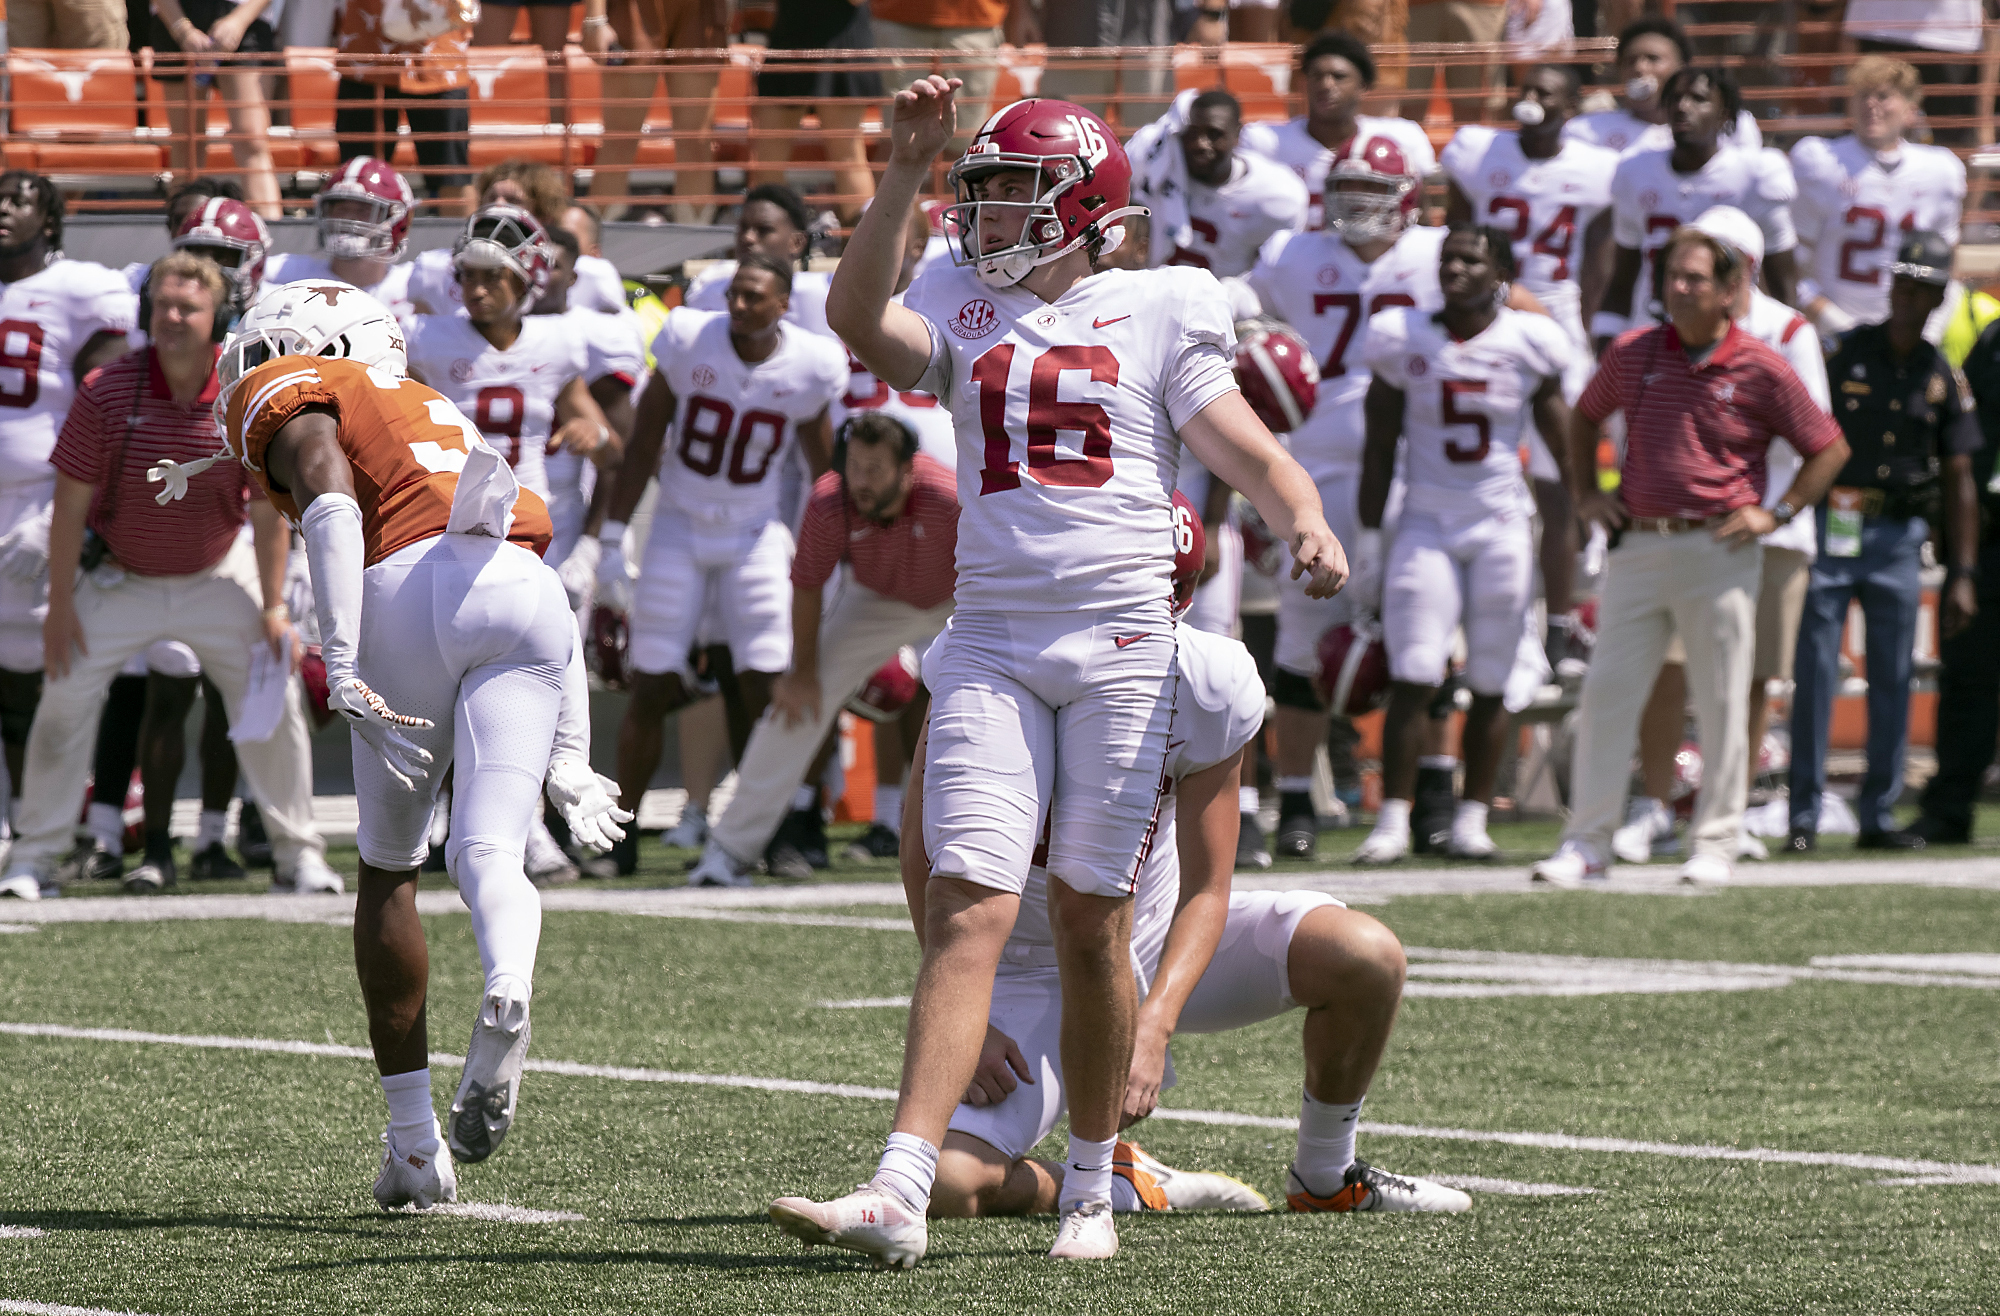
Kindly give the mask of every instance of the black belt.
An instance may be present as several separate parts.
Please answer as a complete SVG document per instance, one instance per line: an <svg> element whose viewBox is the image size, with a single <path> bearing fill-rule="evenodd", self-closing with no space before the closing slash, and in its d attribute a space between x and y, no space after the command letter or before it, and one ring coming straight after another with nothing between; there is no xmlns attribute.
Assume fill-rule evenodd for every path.
<svg viewBox="0 0 2000 1316"><path fill-rule="evenodd" d="M1861 487L1861 512L1865 518L1929 518L1937 512L1939 507L1939 491L1936 484L1912 488Z"/></svg>

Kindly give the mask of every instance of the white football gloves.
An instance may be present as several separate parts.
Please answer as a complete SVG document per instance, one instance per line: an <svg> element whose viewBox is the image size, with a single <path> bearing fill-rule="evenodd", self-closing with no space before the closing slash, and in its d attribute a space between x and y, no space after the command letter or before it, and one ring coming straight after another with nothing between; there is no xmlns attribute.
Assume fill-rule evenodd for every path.
<svg viewBox="0 0 2000 1316"><path fill-rule="evenodd" d="M632 822L634 815L618 806L616 800L617 782L594 772L588 764L575 760L558 760L551 763L546 780L546 795L561 812L573 838L580 844L596 851L607 851L626 834L619 824Z"/></svg>
<svg viewBox="0 0 2000 1316"><path fill-rule="evenodd" d="M429 729L435 724L428 719L395 713L378 694L356 675L337 676L328 672L329 707L345 715L358 733L379 755L391 774L405 790L415 791L417 781L426 779L433 756L402 733L398 728Z"/></svg>
<svg viewBox="0 0 2000 1316"><path fill-rule="evenodd" d="M629 613L633 600L632 574L623 548L626 526L624 522L606 521L601 529L598 540L600 555L596 569L597 601L619 614Z"/></svg>
<svg viewBox="0 0 2000 1316"><path fill-rule="evenodd" d="M0 537L0 575L26 583L38 583L46 578L48 570L49 538L52 516L52 504L36 515L28 518Z"/></svg>
<svg viewBox="0 0 2000 1316"><path fill-rule="evenodd" d="M557 574L565 589L572 612L582 608L590 599L596 584L597 573L602 552L600 541L587 537L578 539L567 556L557 569Z"/></svg>

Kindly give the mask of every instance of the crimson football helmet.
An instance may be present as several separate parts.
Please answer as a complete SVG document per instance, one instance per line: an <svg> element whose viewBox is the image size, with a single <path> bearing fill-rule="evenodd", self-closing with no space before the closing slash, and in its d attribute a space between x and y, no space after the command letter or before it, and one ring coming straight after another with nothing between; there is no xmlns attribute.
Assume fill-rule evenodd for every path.
<svg viewBox="0 0 2000 1316"><path fill-rule="evenodd" d="M914 698L919 687L919 656L913 647L905 645L873 674L860 690L846 700L845 709L876 724L896 720Z"/></svg>
<svg viewBox="0 0 2000 1316"><path fill-rule="evenodd" d="M629 675L629 628L626 616L600 603L592 609L589 660L604 684L614 690L625 688Z"/></svg>
<svg viewBox="0 0 2000 1316"><path fill-rule="evenodd" d="M1421 200L1420 179L1401 148L1391 137L1377 136L1367 140L1338 160L1328 175L1325 192L1326 225L1351 243L1391 239L1416 221Z"/></svg>
<svg viewBox="0 0 2000 1316"><path fill-rule="evenodd" d="M1315 683L1330 712L1353 718L1374 711L1386 702L1390 684L1389 662L1379 625L1369 619L1360 623L1339 625L1324 632L1316 649L1321 669Z"/></svg>
<svg viewBox="0 0 2000 1316"><path fill-rule="evenodd" d="M1122 218L1149 213L1145 207L1129 205L1132 167L1115 133L1092 111L1070 102L1041 98L1020 100L993 113L948 174L957 201L944 214L944 229L955 265L973 266L981 280L995 287L1012 287L1036 268L1101 238L1103 254L1115 249L1123 239ZM1032 170L1031 200L988 200L978 196L978 184L997 172ZM981 217L990 208L1003 231L1018 234L1014 244L986 252L982 246Z"/></svg>
<svg viewBox="0 0 2000 1316"><path fill-rule="evenodd" d="M174 250L191 249L216 261L234 289L236 308L240 311L253 303L263 279L271 237L263 220L244 202L220 196L210 198L184 222L172 240Z"/></svg>
<svg viewBox="0 0 2000 1316"><path fill-rule="evenodd" d="M400 174L385 162L364 156L347 161L330 177L315 198L320 248L334 258L397 261L404 255L415 205L414 193ZM345 203L361 203L368 208L367 218L332 214L334 207Z"/></svg>
<svg viewBox="0 0 2000 1316"><path fill-rule="evenodd" d="M1175 552L1173 576L1173 615L1177 620L1191 607L1205 561L1207 545L1205 527L1199 512L1185 494L1176 489L1172 496L1172 514Z"/></svg>
<svg viewBox="0 0 2000 1316"><path fill-rule="evenodd" d="M1318 367L1308 346L1292 328L1275 321L1259 320L1238 324L1234 375L1247 404L1274 434L1288 433L1302 424L1317 400Z"/></svg>
<svg viewBox="0 0 2000 1316"><path fill-rule="evenodd" d="M538 297L547 285L554 267L553 246L539 221L527 210L505 203L483 207L472 215L453 248L453 264L455 272L471 268L503 268L522 280L524 302Z"/></svg>

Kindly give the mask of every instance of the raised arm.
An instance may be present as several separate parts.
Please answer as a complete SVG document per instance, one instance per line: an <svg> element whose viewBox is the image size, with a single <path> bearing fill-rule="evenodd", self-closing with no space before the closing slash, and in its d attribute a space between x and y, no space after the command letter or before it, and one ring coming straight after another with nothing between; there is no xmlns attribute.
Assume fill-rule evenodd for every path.
<svg viewBox="0 0 2000 1316"><path fill-rule="evenodd" d="M1300 465L1279 444L1237 391L1232 389L1221 394L1180 427L1181 437L1205 468L1250 500L1271 530L1286 540L1294 555L1292 578L1310 573L1307 595L1317 598L1333 597L1345 584L1349 573L1345 552L1327 525L1316 486Z"/></svg>

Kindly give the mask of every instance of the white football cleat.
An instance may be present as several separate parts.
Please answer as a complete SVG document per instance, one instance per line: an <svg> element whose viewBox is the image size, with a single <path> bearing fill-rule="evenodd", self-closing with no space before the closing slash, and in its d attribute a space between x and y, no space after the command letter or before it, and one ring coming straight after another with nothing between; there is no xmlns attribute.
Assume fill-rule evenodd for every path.
<svg viewBox="0 0 2000 1316"><path fill-rule="evenodd" d="M344 894L344 879L329 866L322 855L316 850L306 849L300 851L291 870L290 890L296 894Z"/></svg>
<svg viewBox="0 0 2000 1316"><path fill-rule="evenodd" d="M1726 885L1732 880L1733 872L1729 861L1717 855L1696 853L1683 863L1679 876L1681 883L1702 886L1717 886Z"/></svg>
<svg viewBox="0 0 2000 1316"><path fill-rule="evenodd" d="M1398 862L1410 850L1410 831L1407 825L1399 827L1385 827L1378 823L1358 848L1352 862L1361 865L1384 865Z"/></svg>
<svg viewBox="0 0 2000 1316"><path fill-rule="evenodd" d="M1555 854L1534 865L1531 875L1532 882L1563 888L1578 888L1589 882L1602 882L1608 877L1604 863L1587 843L1579 840L1564 840Z"/></svg>
<svg viewBox="0 0 2000 1316"><path fill-rule="evenodd" d="M823 1244L871 1256L878 1268L911 1269L924 1257L929 1242L926 1217L893 1192L866 1183L845 1196L823 1203L799 1197L778 1198L767 1210L772 1221L786 1233L810 1245Z"/></svg>
<svg viewBox="0 0 2000 1316"><path fill-rule="evenodd" d="M1678 852L1679 841L1675 833L1673 814L1661 800L1637 796L1629 802L1626 823L1614 832L1612 840L1613 855L1621 862L1636 864L1647 863L1654 856Z"/></svg>
<svg viewBox="0 0 2000 1316"><path fill-rule="evenodd" d="M1738 835L1734 851L1734 859L1741 861L1763 862L1768 860L1769 852L1763 841L1751 835L1746 831L1741 831Z"/></svg>
<svg viewBox="0 0 2000 1316"><path fill-rule="evenodd" d="M662 833L660 839L662 845L669 848L696 849L703 847L709 836L709 829L704 815L690 805L685 808L680 819L675 826Z"/></svg>
<svg viewBox="0 0 2000 1316"><path fill-rule="evenodd" d="M8 875L4 880L0 880L0 898L14 898L31 901L41 900L41 890L39 876L31 871L20 871Z"/></svg>
<svg viewBox="0 0 2000 1316"><path fill-rule="evenodd" d="M1295 1164L1288 1171L1286 1188L1288 1204L1293 1212L1462 1212L1471 1208L1471 1197L1460 1190L1421 1179L1384 1172L1357 1158L1344 1174L1340 1188L1327 1197L1315 1194L1299 1175Z"/></svg>
<svg viewBox="0 0 2000 1316"><path fill-rule="evenodd" d="M1498 847L1483 826L1473 829L1462 829L1455 825L1446 844L1446 853L1453 857L1477 860L1492 859L1498 852Z"/></svg>
<svg viewBox="0 0 2000 1316"><path fill-rule="evenodd" d="M382 1137L383 1151L380 1169L373 1191L378 1204L386 1210L409 1206L424 1209L457 1200L454 1162L433 1121L432 1136L408 1152L396 1148L386 1130Z"/></svg>
<svg viewBox="0 0 2000 1316"><path fill-rule="evenodd" d="M1269 1209L1269 1202L1251 1186L1232 1177L1218 1173L1175 1170L1144 1152L1136 1143L1120 1139L1114 1148L1113 1174L1131 1184L1144 1210L1214 1210L1261 1211Z"/></svg>
<svg viewBox="0 0 2000 1316"><path fill-rule="evenodd" d="M1108 1201L1084 1202L1063 1214L1057 1237L1048 1255L1050 1259L1081 1260L1097 1260L1114 1258L1118 1251L1118 1239L1113 1211Z"/></svg>
<svg viewBox="0 0 2000 1316"><path fill-rule="evenodd" d="M462 1078L450 1112L450 1146L455 1157L470 1164L482 1161L495 1151L508 1132L515 1116L520 1082L530 1037L529 1001L524 989L505 989L485 995L476 1019Z"/></svg>
<svg viewBox="0 0 2000 1316"><path fill-rule="evenodd" d="M712 839L705 844L699 861L687 876L687 885L691 887L748 887L752 885L751 866L738 861Z"/></svg>

